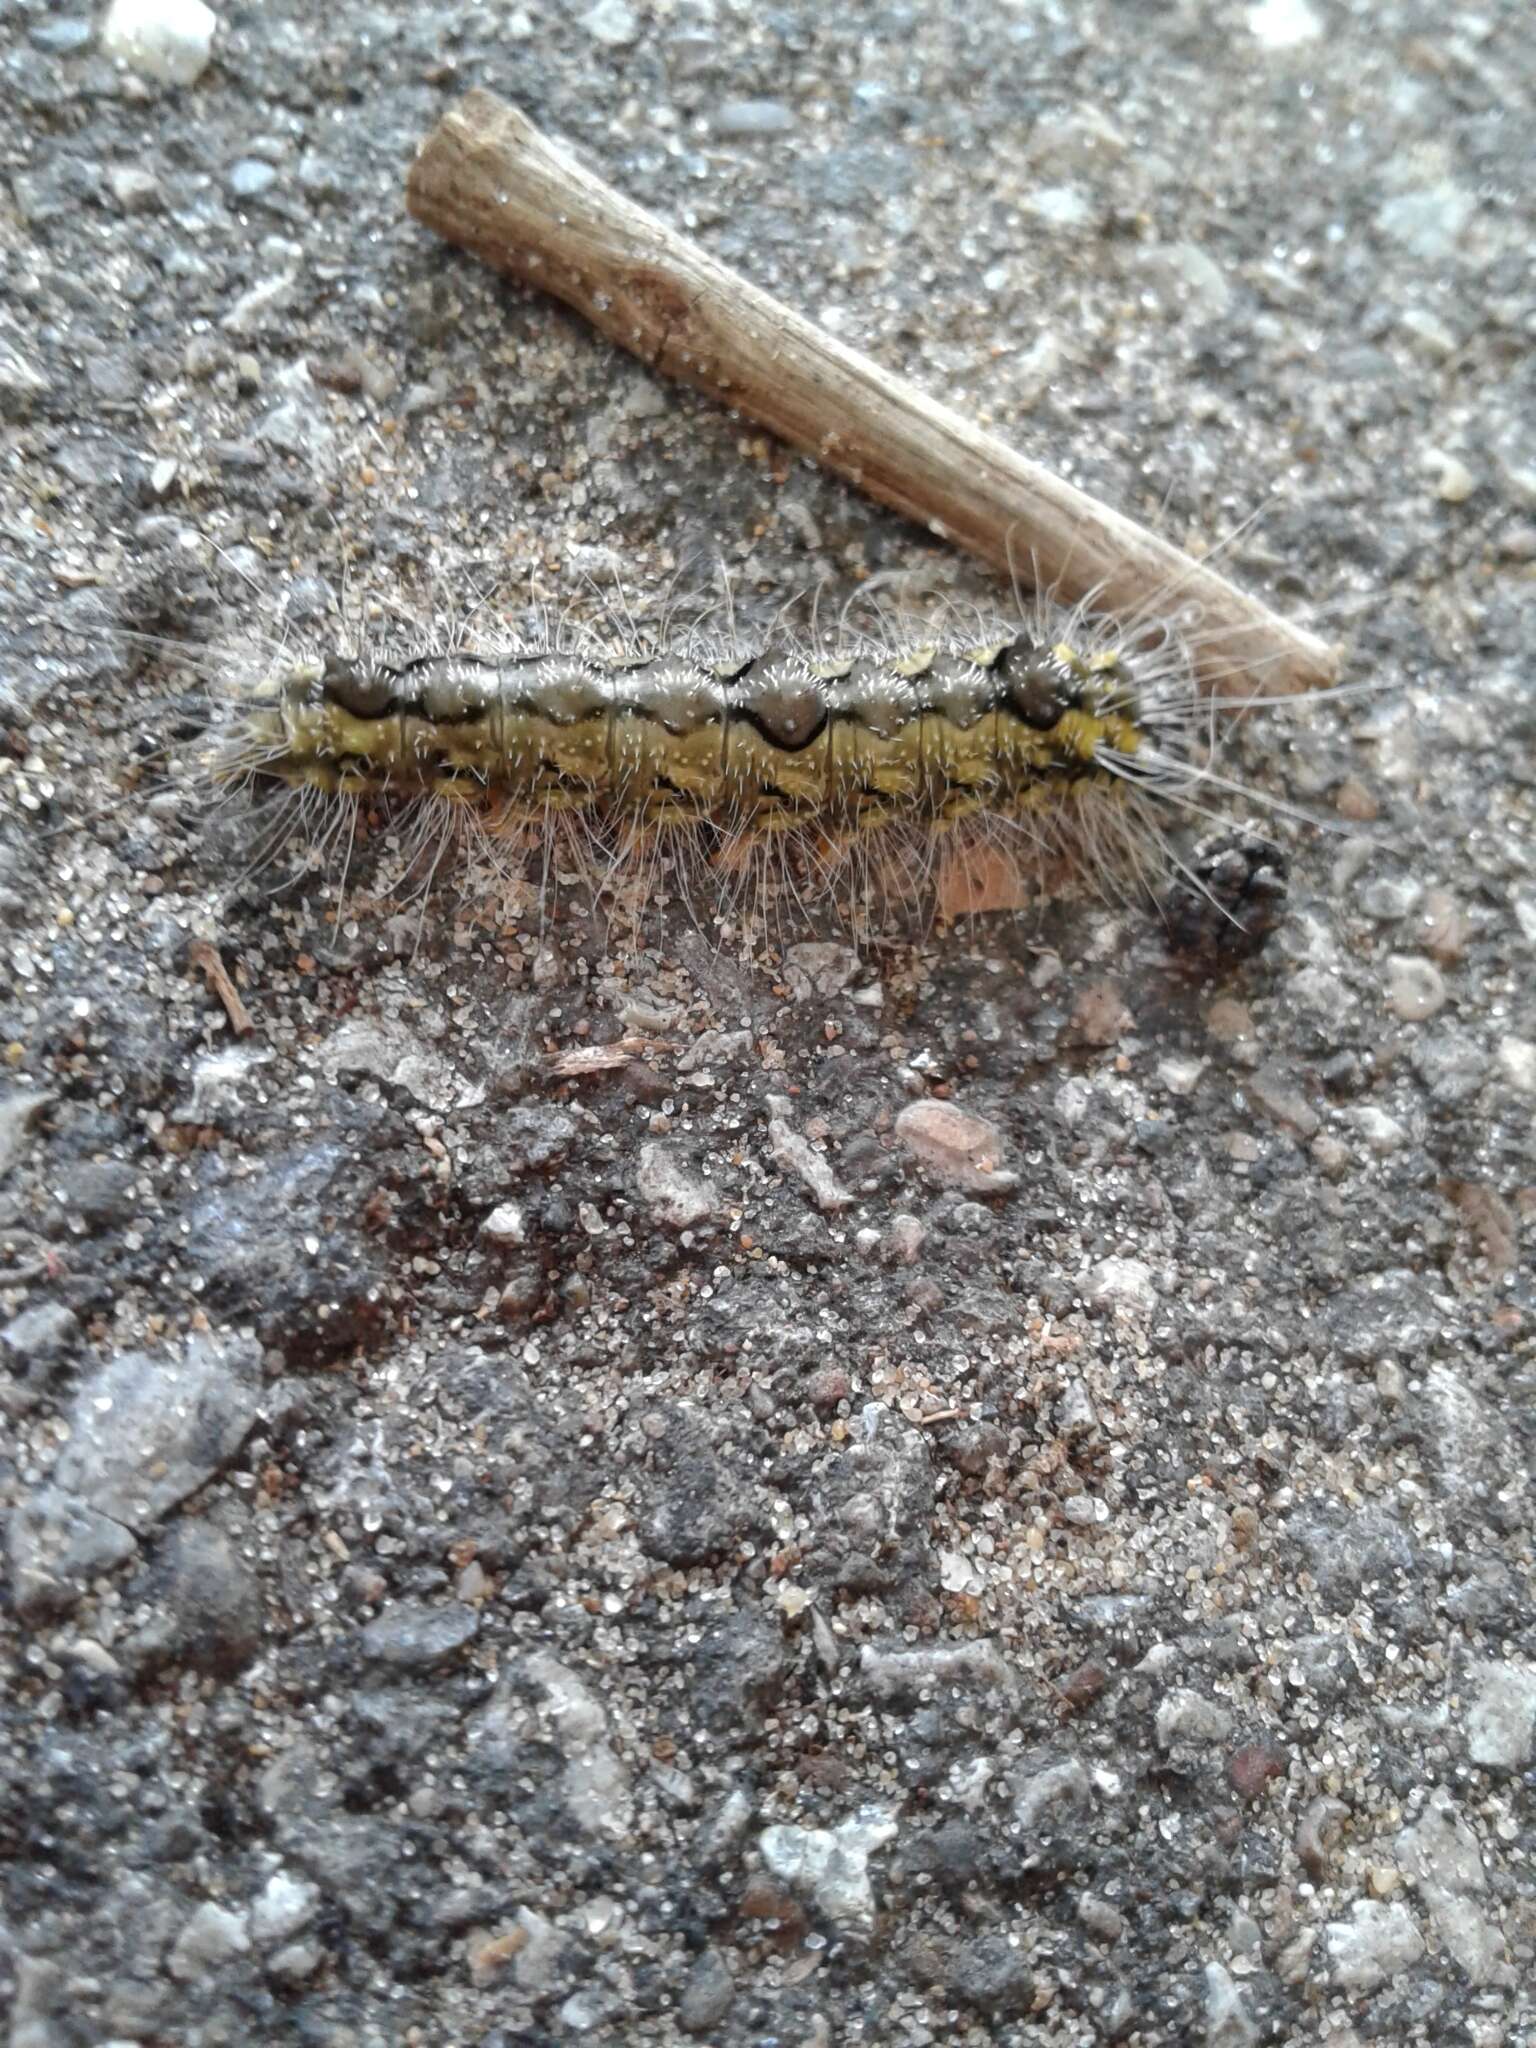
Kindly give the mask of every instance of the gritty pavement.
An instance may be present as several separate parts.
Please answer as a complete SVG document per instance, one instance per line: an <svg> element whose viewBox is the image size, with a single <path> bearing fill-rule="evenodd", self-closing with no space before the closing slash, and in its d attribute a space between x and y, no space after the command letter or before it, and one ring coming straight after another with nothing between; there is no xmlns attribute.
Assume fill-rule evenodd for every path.
<svg viewBox="0 0 1536 2048"><path fill-rule="evenodd" d="M227 4L191 83L163 82L116 58L86 6L11 0L0 22L0 1230L0 1976L13 2048L538 2048L1309 2043L1531 2048L1536 2030L1536 1608L1533 1604L1536 791L1536 21L1529 9L1306 0L1021 4ZM243 800L207 812L177 772L234 641L329 632L339 606L439 629L484 598L509 616L707 588L719 565L753 618L801 596L1006 603L985 573L430 238L403 215L402 177L418 139L471 84L490 86L748 275L1081 483L1347 643L1356 697L1252 717L1231 743L1232 771L1335 829L1281 823L1291 896L1258 958L1190 958L1146 906L1068 901L954 932L863 941L818 922L740 954L699 901L654 903L638 942L581 897L513 922L458 894L337 905L335 868L266 849Z"/></svg>

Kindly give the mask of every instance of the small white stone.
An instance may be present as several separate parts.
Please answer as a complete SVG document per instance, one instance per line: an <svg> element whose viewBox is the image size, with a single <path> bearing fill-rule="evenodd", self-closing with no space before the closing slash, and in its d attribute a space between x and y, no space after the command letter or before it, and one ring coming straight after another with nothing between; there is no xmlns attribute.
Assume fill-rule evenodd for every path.
<svg viewBox="0 0 1536 2048"><path fill-rule="evenodd" d="M623 47L633 43L639 35L639 25L634 10L622 0L598 0L581 19L581 25L595 40L613 48Z"/></svg>
<svg viewBox="0 0 1536 2048"><path fill-rule="evenodd" d="M200 0L112 0L101 30L100 43L103 54L126 65L142 78L160 85L190 86L199 78L210 60L212 39L220 23L217 15Z"/></svg>
<svg viewBox="0 0 1536 2048"><path fill-rule="evenodd" d="M1368 1993L1417 1963L1425 1953L1425 1944L1409 1910L1400 1903L1386 1904L1371 1900L1356 1901L1349 1919L1329 1923L1324 1938L1337 1983L1344 1988Z"/></svg>
<svg viewBox="0 0 1536 2048"><path fill-rule="evenodd" d="M660 1142L649 1142L641 1148L636 1177L637 1190L643 1202L657 1220L678 1231L695 1228L709 1219L716 1210L716 1194L712 1187L689 1171L671 1148Z"/></svg>
<svg viewBox="0 0 1536 2048"><path fill-rule="evenodd" d="M1371 1105L1353 1107L1348 1113L1349 1119L1359 1133L1363 1142L1370 1151L1384 1156L1396 1151L1406 1142L1406 1132L1398 1121L1383 1111Z"/></svg>
<svg viewBox="0 0 1536 2048"><path fill-rule="evenodd" d="M868 1865L869 1856L897 1836L895 1820L887 1810L868 1806L830 1830L782 1824L766 1828L759 1838L759 1851L769 1872L809 1899L829 1921L853 1934L867 1934L874 1924L875 1900Z"/></svg>
<svg viewBox="0 0 1536 2048"><path fill-rule="evenodd" d="M1509 1035L1500 1041L1497 1051L1498 1062L1507 1080L1519 1093L1536 1095L1536 1042Z"/></svg>
<svg viewBox="0 0 1536 2048"><path fill-rule="evenodd" d="M1203 1060L1184 1056L1170 1055L1160 1061L1156 1069L1157 1079L1168 1092L1180 1096L1188 1096L1193 1092L1207 1063Z"/></svg>
<svg viewBox="0 0 1536 2048"><path fill-rule="evenodd" d="M250 1916L251 1934L259 1947L268 1948L290 1940L314 1918L319 1908L320 1894L317 1885L279 1869L274 1873L253 1904Z"/></svg>
<svg viewBox="0 0 1536 2048"><path fill-rule="evenodd" d="M1131 1315L1150 1316L1156 1311L1158 1297L1151 1268L1137 1260L1111 1257L1098 1262L1088 1273L1083 1284L1083 1296L1091 1305L1121 1310Z"/></svg>
<svg viewBox="0 0 1536 2048"><path fill-rule="evenodd" d="M1432 962L1419 955L1391 955L1386 964L1388 1005L1398 1017L1409 1022L1423 1021L1437 1013L1444 1005L1447 998L1444 979Z"/></svg>
<svg viewBox="0 0 1536 2048"><path fill-rule="evenodd" d="M1436 495L1442 502L1457 504L1465 502L1477 488L1477 479L1462 459L1447 451L1432 449L1424 451L1423 466L1432 473L1432 486Z"/></svg>
<svg viewBox="0 0 1536 2048"><path fill-rule="evenodd" d="M1160 1701L1154 1717L1157 1743L1163 1749L1189 1744L1211 1744L1224 1741L1230 1734L1235 1723L1231 1711L1221 1703L1187 1688L1174 1688Z"/></svg>
<svg viewBox="0 0 1536 2048"><path fill-rule="evenodd" d="M1025 209L1046 227L1067 230L1081 229L1090 225L1094 218L1093 209L1086 194L1072 184L1037 187L1025 197Z"/></svg>
<svg viewBox="0 0 1536 2048"><path fill-rule="evenodd" d="M1422 308L1409 308L1402 315L1399 323L1402 330L1421 353L1435 360L1444 360L1454 353L1458 345L1457 335L1432 312Z"/></svg>
<svg viewBox="0 0 1536 2048"><path fill-rule="evenodd" d="M210 1900L197 1909L186 1923L172 1948L168 1961L169 1973L179 1981L190 1982L212 1975L235 1957L249 1951L250 1942L244 1917Z"/></svg>
<svg viewBox="0 0 1536 2048"><path fill-rule="evenodd" d="M481 1233L489 1242L501 1246L520 1246L526 1242L527 1233L524 1212L519 1204L510 1201L499 1204L485 1219L481 1227Z"/></svg>
<svg viewBox="0 0 1536 2048"><path fill-rule="evenodd" d="M1307 0L1259 0L1248 9L1248 26L1255 39L1266 48L1275 49L1291 48L1319 37L1323 31L1323 22Z"/></svg>

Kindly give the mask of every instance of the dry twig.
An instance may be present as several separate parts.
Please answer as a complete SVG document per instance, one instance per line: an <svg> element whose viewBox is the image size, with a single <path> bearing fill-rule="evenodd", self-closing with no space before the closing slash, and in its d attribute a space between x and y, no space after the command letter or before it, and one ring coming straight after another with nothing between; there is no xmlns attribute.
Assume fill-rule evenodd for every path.
<svg viewBox="0 0 1536 2048"><path fill-rule="evenodd" d="M1170 605L1197 607L1201 618L1194 659L1212 691L1247 694L1237 676L1273 692L1297 692L1335 679L1339 653L1165 541L1065 482L772 298L604 183L497 97L477 88L447 113L423 145L408 177L407 204L419 221L524 283L556 295L659 372L695 385L915 521L1007 571L1017 565L1069 601L1089 595L1128 623L1164 615Z"/></svg>
<svg viewBox="0 0 1536 2048"><path fill-rule="evenodd" d="M237 1036L245 1036L255 1029L255 1024L226 968L218 951L209 941L193 938L188 947L188 962L203 973L211 991L218 996L226 1012L231 1028Z"/></svg>

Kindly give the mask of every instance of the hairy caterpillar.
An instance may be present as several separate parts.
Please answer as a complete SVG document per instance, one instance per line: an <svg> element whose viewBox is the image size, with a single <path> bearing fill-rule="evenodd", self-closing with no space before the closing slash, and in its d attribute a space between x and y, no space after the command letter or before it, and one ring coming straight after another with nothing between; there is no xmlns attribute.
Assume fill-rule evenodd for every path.
<svg viewBox="0 0 1536 2048"><path fill-rule="evenodd" d="M1237 840L1189 865L1170 836L1181 812L1207 816L1208 793L1235 787L1216 769L1216 717L1171 626L1129 636L1087 607L1058 614L1042 601L1026 619L919 633L893 620L808 641L779 626L754 647L699 631L617 650L597 630L570 625L532 641L457 629L439 643L377 641L284 648L228 693L203 761L214 783L272 789L318 837L354 848L360 827L404 811L411 858L430 878L453 852L500 878L507 903L545 907L556 878L574 873L597 894L645 909L671 884L692 909L711 892L723 922L813 915L825 903L857 930L1022 906L1073 885L1158 899L1171 877L1184 877L1172 927L1194 944L1241 952L1263 941L1283 894L1284 860L1262 839Z"/></svg>

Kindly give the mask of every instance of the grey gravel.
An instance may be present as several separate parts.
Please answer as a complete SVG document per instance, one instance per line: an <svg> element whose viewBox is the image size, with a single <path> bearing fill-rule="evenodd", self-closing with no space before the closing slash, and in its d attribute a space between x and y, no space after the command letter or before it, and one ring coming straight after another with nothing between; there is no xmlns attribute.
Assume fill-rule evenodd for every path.
<svg viewBox="0 0 1536 2048"><path fill-rule="evenodd" d="M0 1838L0 2001L16 2048L562 2043L1015 2048L1523 2047L1535 2030L1532 1224L1536 910L1530 673L1536 32L1528 8L1283 0L994 9L663 6L231 7L175 79L104 51L100 12L19 0L0 25L0 455ZM211 805L196 768L210 698L346 618L385 641L489 607L506 620L710 603L722 571L746 629L767 635L899 603L926 629L1009 602L1001 581L421 231L401 210L401 171L436 115L472 83L502 91L630 193L821 323L1344 643L1357 697L1263 710L1225 732L1217 767L1343 829L1254 812L1290 869L1285 910L1252 958L1179 958L1145 905L1064 900L959 927L853 934L821 902L738 945L737 904L661 867L636 903L572 880L505 916L410 864L410 824L384 810L313 862L239 791ZM212 944L252 1016L237 1036L191 945Z"/></svg>

